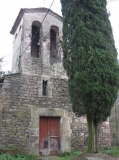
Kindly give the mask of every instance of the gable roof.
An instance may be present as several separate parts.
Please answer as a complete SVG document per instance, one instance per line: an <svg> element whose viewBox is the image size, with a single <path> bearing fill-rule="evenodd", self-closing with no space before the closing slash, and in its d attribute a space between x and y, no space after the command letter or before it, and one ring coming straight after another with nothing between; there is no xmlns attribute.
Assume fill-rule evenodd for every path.
<svg viewBox="0 0 119 160"><path fill-rule="evenodd" d="M48 12L48 14L52 15L62 21L62 16L61 16L54 12L53 11L46 8L22 8L19 13L16 19L12 28L10 32L10 34L13 34L13 36L15 32L25 12L26 13L32 13L45 12L45 13ZM49 10L49 12L47 11Z"/></svg>

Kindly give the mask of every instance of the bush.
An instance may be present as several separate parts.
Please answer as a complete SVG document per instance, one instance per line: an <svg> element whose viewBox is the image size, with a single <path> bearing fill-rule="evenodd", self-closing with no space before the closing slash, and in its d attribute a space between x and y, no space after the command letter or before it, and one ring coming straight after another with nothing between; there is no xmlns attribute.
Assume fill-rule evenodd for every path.
<svg viewBox="0 0 119 160"><path fill-rule="evenodd" d="M75 157L81 154L82 152L78 150L76 150L72 152L63 152L65 153L61 152L60 152L58 156L61 157Z"/></svg>
<svg viewBox="0 0 119 160"><path fill-rule="evenodd" d="M102 147L101 150L102 153L115 156L119 156L119 147Z"/></svg>
<svg viewBox="0 0 119 160"><path fill-rule="evenodd" d="M60 151L58 155L60 157L70 156L72 154L69 152L62 152Z"/></svg>
<svg viewBox="0 0 119 160"><path fill-rule="evenodd" d="M35 160L35 157L33 156L28 155L24 155L20 154L16 155L2 154L0 156L0 160Z"/></svg>

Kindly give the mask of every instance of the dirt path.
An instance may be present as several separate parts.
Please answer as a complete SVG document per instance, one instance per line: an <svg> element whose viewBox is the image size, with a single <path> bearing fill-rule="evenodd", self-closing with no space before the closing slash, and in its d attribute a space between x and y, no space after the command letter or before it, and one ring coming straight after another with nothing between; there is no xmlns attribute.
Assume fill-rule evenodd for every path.
<svg viewBox="0 0 119 160"><path fill-rule="evenodd" d="M86 160L83 158L88 157L97 157L101 158L105 160L119 160L119 157L114 157L104 154L100 153L96 154L89 153L91 154L88 153L83 154L81 155L76 158L72 159L73 160Z"/></svg>

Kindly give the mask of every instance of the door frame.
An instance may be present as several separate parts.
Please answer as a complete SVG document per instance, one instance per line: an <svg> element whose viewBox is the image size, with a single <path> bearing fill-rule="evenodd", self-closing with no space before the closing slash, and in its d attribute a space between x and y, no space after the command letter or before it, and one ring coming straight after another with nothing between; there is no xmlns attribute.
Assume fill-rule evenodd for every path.
<svg viewBox="0 0 119 160"><path fill-rule="evenodd" d="M40 155L43 156L52 155L53 156L58 154L59 153L61 149L59 148L61 148L60 145L61 141L60 143L60 136L61 130L60 126L61 122L59 121L61 121L61 117L58 117L54 116L56 117L52 116L40 116L39 119L39 147ZM59 134L57 138L58 138L58 150L52 150L50 147L50 138L53 136L48 136L47 134L48 146L48 147L45 151L45 148L43 152L43 149L41 152L40 147L40 142L41 144L40 137L40 132L41 134L40 130L41 126L40 127L41 123L40 122L41 118L45 118L46 119L48 124L48 129L47 127L49 133L49 126L50 128L49 123L50 122L49 119L51 118L55 118L53 119L58 118L59 120L58 119L59 123ZM46 151L47 149L47 153L45 153ZM54 152L57 151L57 153ZM53 137L55 137L54 135ZM47 155L44 155L45 154Z"/></svg>
<svg viewBox="0 0 119 160"><path fill-rule="evenodd" d="M39 118L40 116L51 117L61 117L60 120L60 151L63 152L70 152L71 150L71 135L72 131L71 129L72 117L69 117L68 115L68 111L62 110L64 109L56 108L37 108L36 106L30 105L29 104L29 108L31 112L31 121L29 127L29 132L28 145L29 153L32 154L39 154Z"/></svg>

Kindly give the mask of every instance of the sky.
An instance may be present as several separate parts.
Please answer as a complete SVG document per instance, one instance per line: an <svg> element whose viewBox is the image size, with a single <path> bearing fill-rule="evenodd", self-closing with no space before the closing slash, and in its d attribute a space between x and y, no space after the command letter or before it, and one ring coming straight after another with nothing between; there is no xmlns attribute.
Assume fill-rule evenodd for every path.
<svg viewBox="0 0 119 160"><path fill-rule="evenodd" d="M11 71L12 57L13 38L13 35L10 34L10 31L19 12L21 8L33 8L44 7L49 8L53 0L0 0L0 57L4 57L4 64L3 62L2 70L7 70ZM113 33L115 41L115 45L119 54L119 19L118 21L119 13L119 0L113 0L109 2L108 3L107 8L110 13L111 13L110 20L112 25ZM60 15L61 15L61 7L60 0L54 0L53 6L52 6L51 10L52 10Z"/></svg>

